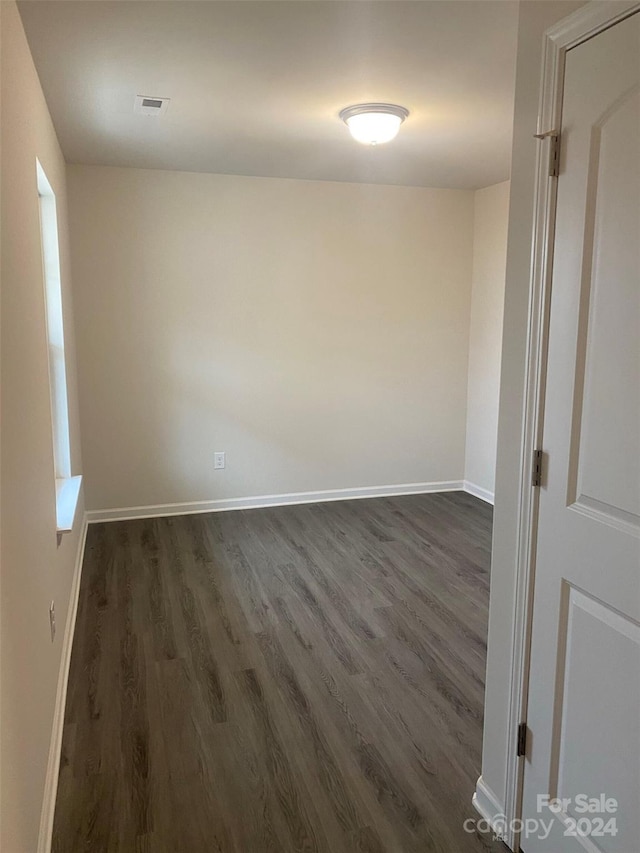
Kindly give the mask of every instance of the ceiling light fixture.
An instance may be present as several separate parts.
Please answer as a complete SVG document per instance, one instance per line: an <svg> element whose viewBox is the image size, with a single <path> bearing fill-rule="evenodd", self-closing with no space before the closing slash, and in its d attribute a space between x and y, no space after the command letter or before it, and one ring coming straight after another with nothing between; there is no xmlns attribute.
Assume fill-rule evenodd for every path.
<svg viewBox="0 0 640 853"><path fill-rule="evenodd" d="M362 143L373 146L387 142L395 138L403 121L408 117L409 112L406 108L397 105L381 103L365 103L347 107L340 112L339 116L346 124L353 138Z"/></svg>

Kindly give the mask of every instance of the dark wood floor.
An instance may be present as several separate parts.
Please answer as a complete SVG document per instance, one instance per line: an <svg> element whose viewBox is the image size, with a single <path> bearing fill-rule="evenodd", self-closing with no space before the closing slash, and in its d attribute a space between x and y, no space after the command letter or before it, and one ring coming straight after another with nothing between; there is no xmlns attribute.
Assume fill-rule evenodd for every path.
<svg viewBox="0 0 640 853"><path fill-rule="evenodd" d="M448 493L101 524L89 528L69 682L53 848L58 853L82 851L142 851L188 853L287 853L291 851L398 853L437 851L473 852L498 848L462 829L465 818L475 817L470 801L480 766L491 525L491 508L465 493Z"/></svg>

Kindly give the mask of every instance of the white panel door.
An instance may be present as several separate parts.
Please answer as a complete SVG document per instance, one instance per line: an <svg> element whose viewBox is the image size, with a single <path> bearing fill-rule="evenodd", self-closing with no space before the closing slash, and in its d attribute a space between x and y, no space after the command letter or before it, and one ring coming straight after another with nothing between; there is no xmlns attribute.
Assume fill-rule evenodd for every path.
<svg viewBox="0 0 640 853"><path fill-rule="evenodd" d="M530 733L524 773L522 849L527 853L567 853L581 850L632 853L640 852L640 14L636 14L567 52L566 62L550 318L544 421L545 470L540 498L534 594L528 723Z"/></svg>

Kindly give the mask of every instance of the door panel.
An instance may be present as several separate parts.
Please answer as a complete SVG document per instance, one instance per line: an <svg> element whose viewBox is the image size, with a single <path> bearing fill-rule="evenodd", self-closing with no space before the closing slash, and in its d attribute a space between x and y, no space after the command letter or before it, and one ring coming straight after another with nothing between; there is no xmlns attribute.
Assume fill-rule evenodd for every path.
<svg viewBox="0 0 640 853"><path fill-rule="evenodd" d="M570 482L570 502L602 513L610 518L628 522L640 533L640 455L637 448L640 431L640 359L631 342L640 327L640 292L637 276L640 247L640 155L637 126L640 114L640 90L636 87L618 101L592 129L585 215L585 254L590 247L593 259L587 254L582 283L584 291L581 309L586 317L578 342L577 367L585 366L584 374L576 376L576 388L584 393L583 407L578 399L574 414L577 442L571 449L578 459L575 482Z"/></svg>
<svg viewBox="0 0 640 853"><path fill-rule="evenodd" d="M618 802L616 816L625 815L625 826L617 836L603 835L598 842L600 849L633 851L640 838L640 814L633 796L638 789L638 778L630 743L640 743L640 626L576 588L569 588L564 595L566 603L562 610L563 631L567 638L558 698L559 715L552 741L556 751L552 757L551 788L559 799L568 798L572 800L565 811L577 821L583 816L575 799L576 792L593 796L614 791ZM626 697L626 701L611 703L611 696ZM598 674L598 683L594 685L594 674ZM607 720L607 726L601 726L602 720Z"/></svg>
<svg viewBox="0 0 640 853"><path fill-rule="evenodd" d="M568 52L566 59L561 137L562 151L557 201L544 416L544 446L547 472L540 492L527 723L532 734L524 772L523 819L544 821L552 829L522 835L521 844L526 853L573 853L580 850L631 853L640 852L640 14L635 14ZM611 810L583 811L586 796L590 804L603 795ZM562 800L551 810L545 804L549 798Z"/></svg>

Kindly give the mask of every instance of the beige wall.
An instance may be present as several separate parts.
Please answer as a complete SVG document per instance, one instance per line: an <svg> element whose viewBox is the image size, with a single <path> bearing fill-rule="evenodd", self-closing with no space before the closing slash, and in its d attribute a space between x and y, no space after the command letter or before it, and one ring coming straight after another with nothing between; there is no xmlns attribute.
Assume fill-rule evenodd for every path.
<svg viewBox="0 0 640 853"><path fill-rule="evenodd" d="M466 389L472 248L473 192L392 187L110 168L70 166L68 172L78 338L81 414L88 508L104 509L355 487L462 479L464 469ZM226 451L227 469L214 472L213 453Z"/></svg>
<svg viewBox="0 0 640 853"><path fill-rule="evenodd" d="M2 182L1 239L2 243L1 368L1 654L2 677L1 802L2 821L0 848L8 853L32 853L36 848L62 645L80 525L57 546L53 453L35 157L39 159L57 195L67 350L73 366L73 326L70 300L65 187L65 166L29 53L15 3L1 1L1 172ZM68 376L71 415L72 473L81 473L75 375L72 366ZM48 612L50 601L55 599L58 629L54 643L50 641Z"/></svg>
<svg viewBox="0 0 640 853"><path fill-rule="evenodd" d="M476 191L474 195L474 222L472 292L469 351L465 469L465 480L475 489L485 493L486 498L493 499L495 487L495 476L503 310L505 281L509 201L509 181Z"/></svg>
<svg viewBox="0 0 640 853"><path fill-rule="evenodd" d="M482 775L484 784L500 808L505 808L506 760L513 623L517 545L517 522L528 324L529 283L535 173L536 141L532 135L536 132L542 57L541 53L543 32L584 4L560 0L524 0L520 5L517 58L514 127L505 298L504 309L492 564Z"/></svg>

